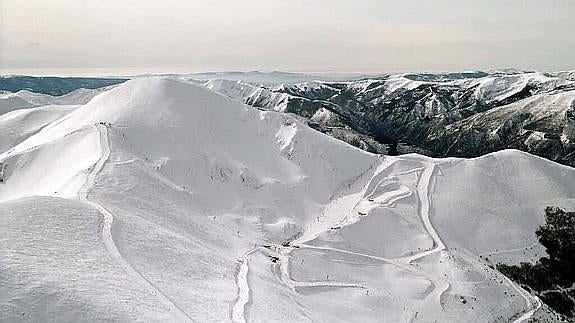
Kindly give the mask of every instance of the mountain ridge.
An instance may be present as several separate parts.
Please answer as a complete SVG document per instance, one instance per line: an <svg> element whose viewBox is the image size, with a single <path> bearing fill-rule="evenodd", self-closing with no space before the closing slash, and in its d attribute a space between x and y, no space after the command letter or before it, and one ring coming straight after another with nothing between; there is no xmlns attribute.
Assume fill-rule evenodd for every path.
<svg viewBox="0 0 575 323"><path fill-rule="evenodd" d="M56 119L48 118L43 128L0 153L0 161L5 167L5 181L0 186L0 235L7 241L0 246L0 256L8 274L0 286L2 316L11 319L91 321L95 320L242 321L338 321L483 320L519 321L523 318L554 318L538 300L494 270L479 254L508 263L534 259L535 253L523 254L533 244L541 252L533 231L544 219L538 211L548 204L575 206L574 169L518 151L503 151L475 159L438 159L412 154L394 157L371 154L316 131L289 114L252 108L210 90L177 78L147 78L132 80L100 94ZM493 182L486 179L513 171L516 176L503 176ZM485 226L465 225L483 219ZM26 283L16 290L11 287L20 281ZM507 231L515 234L503 237L496 234ZM509 250L497 258L498 251Z"/></svg>
<svg viewBox="0 0 575 323"><path fill-rule="evenodd" d="M236 81L210 80L204 85L254 107L298 114L309 121L310 125L323 132L371 152L395 154L416 151L438 157L473 157L501 149L514 148L533 153L571 166L575 165L571 127L574 119L570 116L575 105L575 85L567 72L552 74L535 72L517 73L510 74L492 74L482 73L471 79L463 74L424 74L422 78L409 79L403 74L377 79L342 82L310 82L272 87L256 86ZM489 119L494 112L507 109L510 113Z"/></svg>

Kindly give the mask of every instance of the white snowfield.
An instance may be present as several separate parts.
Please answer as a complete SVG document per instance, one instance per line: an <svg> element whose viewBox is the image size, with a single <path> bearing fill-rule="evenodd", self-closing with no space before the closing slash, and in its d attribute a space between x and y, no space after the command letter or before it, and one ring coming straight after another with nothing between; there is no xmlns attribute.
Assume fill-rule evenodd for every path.
<svg viewBox="0 0 575 323"><path fill-rule="evenodd" d="M312 130L286 114L254 109L200 86L172 78L143 78L129 81L103 93L77 108L38 107L33 117L15 114L10 118L0 118L1 129L13 139L1 142L0 162L4 165L4 183L0 184L0 321L53 322L113 321L224 322L516 322L543 315L540 301L489 267L499 262L514 263L536 259L544 253L533 232L544 222L543 211L547 205L575 208L575 170L519 151L503 151L474 159L433 159L418 155L394 157L373 155Z"/></svg>
<svg viewBox="0 0 575 323"><path fill-rule="evenodd" d="M0 93L0 116L9 112L20 109L24 109L49 105L79 105L87 103L95 96L103 91L111 88L110 86L105 88L97 89L87 89L81 88L61 96L53 96L46 94L36 93L25 90L21 90L14 93Z"/></svg>

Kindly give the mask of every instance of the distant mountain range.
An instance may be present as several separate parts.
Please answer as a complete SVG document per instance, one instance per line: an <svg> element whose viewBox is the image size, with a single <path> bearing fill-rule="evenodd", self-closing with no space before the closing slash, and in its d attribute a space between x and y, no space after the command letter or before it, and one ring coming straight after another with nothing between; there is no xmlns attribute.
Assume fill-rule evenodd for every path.
<svg viewBox="0 0 575 323"><path fill-rule="evenodd" d="M101 77L38 77L23 75L0 76L0 91L16 92L20 90L26 90L38 93L48 94L56 96L66 94L80 88L91 89L122 83L129 79L149 77L154 76L191 78L198 80L204 80L221 79L247 82L252 84L263 85L291 84L319 80L327 81L344 80L352 80L364 78L369 76L355 73L343 74L326 74L318 75L278 71L268 72L252 71L248 72L232 71L226 72L210 72L183 74L173 74L151 75L146 74L129 76L99 78Z"/></svg>
<svg viewBox="0 0 575 323"><path fill-rule="evenodd" d="M575 166L575 71L547 73L512 70L488 71L475 71L452 73L413 73L364 77L358 76L336 81L333 76L319 76L282 72L224 72L171 75L171 77L188 79L241 102L262 109L291 113L303 119L309 126L367 151L392 155L413 152L417 152L436 157L474 157L502 149L511 148L522 150L571 166ZM0 77L0 89L14 92L21 89L54 95L60 95L79 88L94 88L119 84L127 79L71 78L37 78L25 76Z"/></svg>
<svg viewBox="0 0 575 323"><path fill-rule="evenodd" d="M25 90L37 93L48 94L54 96L60 96L81 88L88 89L94 89L122 83L128 79L122 78L94 78L72 77L37 77L29 76L15 75L13 76L6 76L0 77L0 91L17 92L21 90Z"/></svg>
<svg viewBox="0 0 575 323"><path fill-rule="evenodd" d="M279 85L270 87L256 86L239 81L211 80L203 84L209 88L254 107L297 114L307 120L310 126L368 151L394 154L410 152L418 152L437 157L474 157L502 149L513 148L529 152L568 165L575 166L575 72L550 73L507 71L490 72L474 72L439 74L405 74L338 82L318 81Z"/></svg>

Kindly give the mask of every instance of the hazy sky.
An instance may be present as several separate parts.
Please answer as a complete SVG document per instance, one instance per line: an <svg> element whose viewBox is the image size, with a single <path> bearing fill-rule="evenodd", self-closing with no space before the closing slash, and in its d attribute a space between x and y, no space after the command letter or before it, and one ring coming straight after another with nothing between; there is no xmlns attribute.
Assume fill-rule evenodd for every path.
<svg viewBox="0 0 575 323"><path fill-rule="evenodd" d="M0 68L3 73L125 74L145 72L189 72L223 70L282 70L315 72L381 72L466 70L508 67L545 70L575 69L575 1L569 0L276 0L0 0Z"/></svg>

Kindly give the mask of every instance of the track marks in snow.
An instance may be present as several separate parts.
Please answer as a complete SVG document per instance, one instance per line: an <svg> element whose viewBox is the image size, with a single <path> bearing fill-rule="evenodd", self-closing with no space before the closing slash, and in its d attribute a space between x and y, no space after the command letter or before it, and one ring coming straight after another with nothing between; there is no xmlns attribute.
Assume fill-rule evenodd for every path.
<svg viewBox="0 0 575 323"><path fill-rule="evenodd" d="M273 267L274 273L279 282L291 289L292 291L296 291L296 288L309 287L323 287L348 288L367 289L362 285L351 283L332 281L321 281L305 282L293 280L289 272L289 254L294 248L280 245L271 245L264 247L257 246L244 253L238 260L239 265L236 276L237 296L232 308L231 316L234 323L246 323L245 317L246 307L250 300L250 289L248 277L249 271L249 256L260 250L265 250L274 252L278 256L278 260Z"/></svg>
<svg viewBox="0 0 575 323"><path fill-rule="evenodd" d="M287 286L291 289L295 291L299 287L324 287L347 288L352 288L365 289L366 287L362 285L351 283L332 281L320 281L306 282L293 280L289 271L289 264L290 254L294 249L291 247L279 246L275 245L271 247L279 256L279 260L275 267L278 271L278 275L277 275L282 283Z"/></svg>
<svg viewBox="0 0 575 323"><path fill-rule="evenodd" d="M432 186L431 180L434 173L435 167L434 163L429 163L424 167L417 184L417 193L419 200L419 206L418 211L422 222L426 230L433 240L434 242L434 248L406 258L406 261L410 263L416 260L445 249L445 245L437 232L430 219L431 197L430 187Z"/></svg>
<svg viewBox="0 0 575 323"><path fill-rule="evenodd" d="M111 152L109 143L108 138L107 128L102 125L96 125L99 135L101 154L98 160L94 166L90 170L90 172L87 176L86 182L82 186L79 190L78 195L78 199L85 201L88 199L88 191L92 188L95 183L96 176L100 173L110 156Z"/></svg>
<svg viewBox="0 0 575 323"><path fill-rule="evenodd" d="M190 317L133 267L120 253L113 239L112 232L112 226L114 219L114 215L101 205L93 201L88 201L88 192L93 187L96 178L110 157L111 152L109 142L107 127L98 123L96 127L99 133L101 154L99 159L93 167L88 175L85 183L78 192L78 198L83 201L89 204L100 212L103 217L103 222L101 230L102 239L107 250L112 257L121 267L125 271L127 275L135 281L149 293L157 297L160 302L166 307L178 322L191 322L194 320Z"/></svg>
<svg viewBox="0 0 575 323"><path fill-rule="evenodd" d="M423 166L380 176L396 162L392 161L383 161L372 174L371 178L367 182L362 184L359 177L349 187L358 184L363 185L363 189L359 192L341 196L333 201L333 210L328 206L326 213L309 226L299 238L286 245L272 245L265 248L274 252L278 257L277 263L273 266L276 276L281 283L294 291L299 287L326 287L367 289L367 287L355 283L323 281L305 282L294 281L289 272L290 253L295 249L293 247L315 249L343 253L367 258L396 266L418 277L429 281L433 289L431 294L437 294L431 298L439 304L439 300L442 293L450 286L438 277L432 277L421 268L412 264L411 258L415 260L444 249L445 246L431 223L429 216L430 202L429 189L434 171L434 164L430 163ZM434 249L416 254L408 259L401 258L391 259L350 251L327 247L316 247L305 244L321 234L330 230L335 226L343 227L351 225L367 214L371 208L390 207L400 200L410 196L415 192L407 186L402 184L397 176L419 173L417 188L417 195L420 201L419 214L426 229L434 241ZM246 253L239 259L240 265L237 278L238 296L232 310L232 318L234 322L245 322L245 306L249 301L249 286L247 278L249 270L249 255L259 248L255 247ZM377 190L383 187L385 192L377 195ZM384 189L390 186L389 190ZM390 183L395 184L386 186Z"/></svg>
<svg viewBox="0 0 575 323"><path fill-rule="evenodd" d="M445 246L430 219L431 197L431 188L435 167L434 162L418 162L417 166L406 170L386 172L395 164L396 160L383 162L366 185L358 201L346 212L344 217L336 221L339 228L351 225L364 216L369 216L369 211L375 208L391 207L397 202L416 193L419 201L418 214L425 229L432 239L434 245L432 249L417 253L409 257L391 258L385 258L367 254L327 247L316 247L304 244L331 228L325 226L311 235L305 233L293 243L299 247L345 253L352 255L365 257L396 266L414 275L430 282L433 289L426 297L424 302L433 302L435 306L441 306L440 302L441 296L449 287L449 283L437 275L426 272L412 262L443 250ZM418 174L417 184L414 190L401 181L400 177L410 174ZM333 219L323 223L335 223ZM380 194L377 190L383 190Z"/></svg>
<svg viewBox="0 0 575 323"><path fill-rule="evenodd" d="M250 296L250 289L248 281L249 265L248 263L249 259L249 255L257 251L260 247L254 247L241 256L238 262L240 263L236 278L237 290L238 290L236 299L234 304L233 304L231 316L232 316L232 321L236 323L246 323L245 316L246 305L248 304Z"/></svg>
<svg viewBox="0 0 575 323"><path fill-rule="evenodd" d="M415 308L436 308L443 311L442 297L451 287L449 281L444 278L440 272L425 270L416 261L447 250L445 244L436 229L431 218L433 186L433 182L436 169L433 161L417 160L415 165L409 169L395 170L391 168L399 159L383 160L372 173L370 179L362 181L358 178L354 183L346 184L347 194L343 192L327 206L324 213L307 226L302 235L287 245L272 245L265 248L275 253L277 261L271 268L280 283L297 293L297 287L328 287L365 289L369 287L352 283L331 281L298 282L292 279L289 271L290 253L297 248L322 250L364 257L397 267L430 283L430 289L421 300L413 300L417 305L407 317L416 320L418 312ZM393 207L397 202L415 194L418 200L417 214L427 234L431 237L433 244L431 248L411 255L394 258L385 258L368 254L335 248L314 246L306 244L323 233L354 224L363 217L370 216L370 210L377 208ZM245 306L249 303L250 291L247 278L249 270L249 255L259 248L254 248L242 256L237 278L238 296L232 314L233 322L245 322ZM514 323L522 322L530 318L541 306L541 302L506 278L507 282L526 300L528 310L518 313ZM403 181L402 176L416 174L416 184ZM360 185L364 188L357 189L355 185ZM415 162L411 158L405 161Z"/></svg>
<svg viewBox="0 0 575 323"><path fill-rule="evenodd" d="M134 280L150 294L156 296L161 303L166 307L178 322L191 322L194 320L190 317L149 281L135 269L131 265L121 254L114 242L111 232L114 219L113 215L109 211L99 204L91 201L85 201L98 210L103 216L103 223L101 231L103 241L106 248L114 260L118 263L128 276Z"/></svg>

